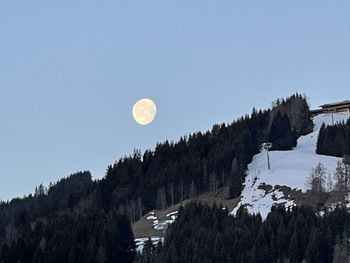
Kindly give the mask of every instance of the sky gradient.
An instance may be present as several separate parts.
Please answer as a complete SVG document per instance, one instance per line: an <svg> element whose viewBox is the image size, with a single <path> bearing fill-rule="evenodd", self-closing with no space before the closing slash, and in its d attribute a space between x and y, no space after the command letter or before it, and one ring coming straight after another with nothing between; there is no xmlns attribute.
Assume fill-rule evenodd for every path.
<svg viewBox="0 0 350 263"><path fill-rule="evenodd" d="M350 98L350 1L326 1L320 0L298 1L159 1L32 1L0 1L0 201L33 192L36 185L51 183L79 170L90 170L94 178L103 178L107 166L136 149L153 149L157 143L166 140L177 140L183 135L198 131L206 131L216 123L227 123L251 111L253 107L264 109L270 107L273 100L298 92L307 94L312 108L322 104ZM143 97L151 98L157 105L157 116L150 125L140 126L132 118L131 112L134 102Z"/></svg>

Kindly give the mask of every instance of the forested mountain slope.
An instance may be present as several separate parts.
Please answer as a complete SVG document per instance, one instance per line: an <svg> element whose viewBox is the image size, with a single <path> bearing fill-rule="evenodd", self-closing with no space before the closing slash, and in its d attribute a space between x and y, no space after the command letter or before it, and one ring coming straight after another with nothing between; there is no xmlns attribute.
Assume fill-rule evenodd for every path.
<svg viewBox="0 0 350 263"><path fill-rule="evenodd" d="M333 148L331 143L328 144L329 149L338 149L337 129L344 129L349 122L350 113L344 111L343 113L325 114L321 114L313 117L314 128L312 132L298 138L296 147L289 150L273 150L269 152L269 157L271 165L271 170L268 170L267 159L267 152L263 151L255 155L252 161L248 166L244 183L244 187L238 205L232 210L231 214L235 215L240 208L244 207L251 214L260 214L262 219L266 219L272 207L277 205L281 205L287 208L297 205L307 205L313 207L318 211L330 208L333 208L339 205L349 206L348 195L350 188L349 182L347 178L350 174L346 175L346 171L350 169L350 163L342 164L342 158L325 155L316 154L316 145L320 145L320 140L334 141ZM324 175L319 190L313 189L310 181L310 174L318 167L322 167ZM328 130L335 130L335 135L330 136L319 134L326 126ZM345 149L348 145L344 139L341 149ZM340 132L340 137L342 140L346 133ZM339 183L339 175L342 179ZM139 243L141 247L144 243Z"/></svg>
<svg viewBox="0 0 350 263"><path fill-rule="evenodd" d="M91 262L104 262L117 257L125 258L125 262L132 261L134 244L129 220L135 221L152 209L161 209L207 192L216 191L225 186L230 188L227 198L238 197L242 191L247 165L251 162L254 155L258 153L262 142L272 141L276 150L287 150L295 146L298 137L312 130L309 108L305 97L295 94L289 98L276 101L271 109L263 111L254 109L252 113L228 124L214 125L212 129L204 133L200 132L183 137L177 142L165 142L157 144L154 150L149 150L142 154L138 150L128 157L123 158L107 168L106 177L92 182L90 172L82 172L72 175L46 187L39 185L34 194L23 198L14 199L0 204L0 261L9 262L78 262L88 257ZM116 236L125 242L117 243Z"/></svg>
<svg viewBox="0 0 350 263"><path fill-rule="evenodd" d="M193 203L180 209L178 218L169 228L164 243L155 247L148 241L145 246L143 255L137 257L136 262L142 263L146 262L155 263L167 262L172 263L182 262L191 263L213 262L258 263L300 263L304 262L311 263L342 263L349 262L349 247L348 241L350 226L350 219L349 214L345 209L340 207L322 217L316 215L315 210L309 207L295 207L287 211L284 207L274 207L264 222L260 215L252 215L243 209L239 210L235 216L229 216L227 212L220 207L211 207Z"/></svg>

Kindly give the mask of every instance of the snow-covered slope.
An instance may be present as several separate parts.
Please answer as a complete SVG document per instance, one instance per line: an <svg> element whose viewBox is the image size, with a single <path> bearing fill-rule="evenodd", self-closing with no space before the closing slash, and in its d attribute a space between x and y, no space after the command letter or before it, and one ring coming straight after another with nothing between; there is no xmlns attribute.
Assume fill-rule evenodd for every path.
<svg viewBox="0 0 350 263"><path fill-rule="evenodd" d="M260 213L263 219L267 216L273 205L279 203L285 203L286 206L294 205L293 201L286 199L281 191L276 188L276 186L287 186L293 189L299 189L305 192L307 187L306 182L311 170L319 163L323 164L329 172L333 174L337 162L341 158L315 154L318 134L323 121L330 126L332 123L332 116L329 114L321 114L314 117L314 128L313 132L305 136L301 136L297 141L297 145L293 150L287 151L269 151L271 170L267 170L267 159L266 152L264 151L254 156L253 161L249 164L244 188L241 195L241 201L231 213L235 214L240 206L244 205L250 213ZM333 115L334 119L334 123L344 120L345 121L350 117L350 113L337 113ZM263 184L273 186L268 192L261 188Z"/></svg>

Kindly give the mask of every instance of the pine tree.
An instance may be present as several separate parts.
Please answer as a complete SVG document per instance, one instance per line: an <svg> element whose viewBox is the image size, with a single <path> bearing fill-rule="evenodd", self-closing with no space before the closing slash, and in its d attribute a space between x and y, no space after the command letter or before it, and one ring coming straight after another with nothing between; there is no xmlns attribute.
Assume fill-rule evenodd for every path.
<svg viewBox="0 0 350 263"><path fill-rule="evenodd" d="M330 251L331 253L330 248L328 245L328 241L325 236L318 227L312 231L311 240L307 249L306 256L306 258L307 262L314 263L329 263L331 262Z"/></svg>
<svg viewBox="0 0 350 263"><path fill-rule="evenodd" d="M292 236L289 245L288 253L289 257L288 258L290 263L296 263L300 262L300 255L299 246L298 235L296 231L295 231Z"/></svg>
<svg viewBox="0 0 350 263"><path fill-rule="evenodd" d="M144 244L143 250L142 253L142 257L143 261L141 262L147 263L151 263L152 261L153 256L155 256L156 247L153 244L151 240L151 238L149 238Z"/></svg>
<svg viewBox="0 0 350 263"><path fill-rule="evenodd" d="M350 262L350 256L348 252L348 242L345 237L342 239L338 240L335 246L334 247L333 259L333 263L339 263Z"/></svg>
<svg viewBox="0 0 350 263"><path fill-rule="evenodd" d="M323 122L320 129L318 136L316 151L317 154L325 154L326 152L324 148L325 142L326 133L325 128L325 123Z"/></svg>
<svg viewBox="0 0 350 263"><path fill-rule="evenodd" d="M279 111L276 116L274 118L271 125L269 136L269 140L272 144L274 150L288 150L295 146L296 144L296 133L291 128L291 126L289 118L287 115L282 115Z"/></svg>

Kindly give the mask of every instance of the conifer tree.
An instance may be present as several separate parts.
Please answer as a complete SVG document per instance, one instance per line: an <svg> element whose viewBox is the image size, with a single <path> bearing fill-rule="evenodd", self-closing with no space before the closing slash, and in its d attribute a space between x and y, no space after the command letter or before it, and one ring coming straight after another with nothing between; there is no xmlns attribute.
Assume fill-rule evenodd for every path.
<svg viewBox="0 0 350 263"><path fill-rule="evenodd" d="M325 236L318 227L312 231L311 240L307 249L306 256L306 258L307 262L314 263L330 263L331 261L330 252L330 248L328 245L328 241Z"/></svg>

